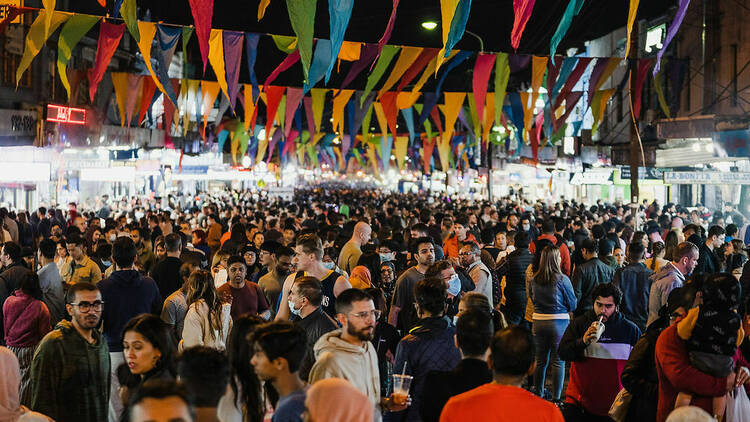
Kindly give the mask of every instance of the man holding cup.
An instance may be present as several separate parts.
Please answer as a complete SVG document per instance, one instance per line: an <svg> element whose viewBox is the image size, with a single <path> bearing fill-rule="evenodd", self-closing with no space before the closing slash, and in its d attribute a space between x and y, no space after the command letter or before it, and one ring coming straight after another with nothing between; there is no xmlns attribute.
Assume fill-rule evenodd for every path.
<svg viewBox="0 0 750 422"><path fill-rule="evenodd" d="M566 421L584 421L609 420L607 415L611 404L622 387L620 380L621 371L627 361L633 346L641 335L640 329L620 313L618 308L622 298L622 291L612 283L598 284L592 292L593 308L573 320L566 330L561 340L558 353L563 360L572 362L563 413Z"/></svg>

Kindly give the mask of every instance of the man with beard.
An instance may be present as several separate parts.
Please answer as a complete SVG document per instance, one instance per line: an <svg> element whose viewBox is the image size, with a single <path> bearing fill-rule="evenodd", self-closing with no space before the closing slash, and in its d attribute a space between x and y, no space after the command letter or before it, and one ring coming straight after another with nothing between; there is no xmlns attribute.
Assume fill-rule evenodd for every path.
<svg viewBox="0 0 750 422"><path fill-rule="evenodd" d="M71 321L61 320L55 328L42 339L35 353L31 368L31 389L33 393L30 405L32 409L60 422L73 421L94 422L107 420L108 404L110 384L110 360L108 346L102 335L95 328L100 322L103 306L102 296L95 285L83 282L71 286L67 293L66 310L72 317Z"/></svg>
<svg viewBox="0 0 750 422"><path fill-rule="evenodd" d="M82 282L86 282L94 284L102 280L102 275L101 270L97 264L86 255L85 250L85 240L78 234L67 237L67 250L72 260L61 268L61 275L64 281L70 285Z"/></svg>
<svg viewBox="0 0 750 422"><path fill-rule="evenodd" d="M259 285L253 282L247 281L245 277L247 269L244 258L238 255L233 255L227 260L228 274L228 282L217 289L218 297L227 297L231 294L231 314L233 321L245 314L257 315L266 320L271 319L271 311Z"/></svg>
<svg viewBox="0 0 750 422"><path fill-rule="evenodd" d="M413 326L417 319L415 314L414 305L414 287L418 281L423 280L428 269L435 261L435 247L431 238L427 237L422 237L415 240L412 245L412 252L418 264L403 272L396 282L390 312L388 319L389 324L400 329L402 333L406 333Z"/></svg>
<svg viewBox="0 0 750 422"><path fill-rule="evenodd" d="M133 225L130 230L131 239L132 239L136 246L137 252L137 265L141 273L145 274L149 274L156 261L155 256L150 248L145 244L144 239L148 234L146 230Z"/></svg>
<svg viewBox="0 0 750 422"><path fill-rule="evenodd" d="M375 410L375 422L382 421L381 408L390 411L400 411L405 409L409 401L404 405L397 405L391 397L380 399L380 382L377 353L371 342L374 336L375 326L380 316L380 311L375 309L373 298L364 291L357 289L344 290L336 299L336 317L342 328L324 334L314 346L316 361L309 374L309 381L311 385L317 381L328 378L341 378L348 381L356 388L367 396Z"/></svg>
<svg viewBox="0 0 750 422"><path fill-rule="evenodd" d="M273 268L269 268L269 272L259 279L258 283L272 311L272 314L275 315L277 311L277 304L284 281L290 272L292 256L294 255L294 251L290 248L279 245L271 256L273 263Z"/></svg>

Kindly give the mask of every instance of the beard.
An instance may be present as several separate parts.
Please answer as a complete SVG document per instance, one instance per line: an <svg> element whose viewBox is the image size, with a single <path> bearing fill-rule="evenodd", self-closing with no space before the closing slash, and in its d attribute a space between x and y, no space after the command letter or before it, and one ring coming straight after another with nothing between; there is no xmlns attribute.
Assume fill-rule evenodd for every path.
<svg viewBox="0 0 750 422"><path fill-rule="evenodd" d="M363 328L359 330L355 328L350 324L347 327L347 333L357 338L362 341L369 341L373 340L374 336L374 327L372 326L363 327Z"/></svg>
<svg viewBox="0 0 750 422"><path fill-rule="evenodd" d="M100 320L100 316L93 314L83 314L79 315L76 315L76 320L79 326L85 329L93 329L98 325Z"/></svg>

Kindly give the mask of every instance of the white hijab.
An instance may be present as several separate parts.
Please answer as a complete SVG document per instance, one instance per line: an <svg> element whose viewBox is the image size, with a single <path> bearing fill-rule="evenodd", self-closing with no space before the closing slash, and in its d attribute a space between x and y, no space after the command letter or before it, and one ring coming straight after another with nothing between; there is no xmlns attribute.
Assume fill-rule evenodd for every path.
<svg viewBox="0 0 750 422"><path fill-rule="evenodd" d="M19 418L21 414L19 394L20 374L19 363L14 353L7 348L0 346L0 422L14 422Z"/></svg>

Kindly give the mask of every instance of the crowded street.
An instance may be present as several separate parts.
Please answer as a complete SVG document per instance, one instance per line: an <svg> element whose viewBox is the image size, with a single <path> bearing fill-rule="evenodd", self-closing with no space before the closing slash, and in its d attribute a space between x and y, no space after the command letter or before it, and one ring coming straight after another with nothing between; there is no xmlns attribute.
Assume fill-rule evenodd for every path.
<svg viewBox="0 0 750 422"><path fill-rule="evenodd" d="M571 0L555 2L528 0L326 0L0 0L0 422L750 422L750 113L750 44L744 42L750 0Z"/></svg>

